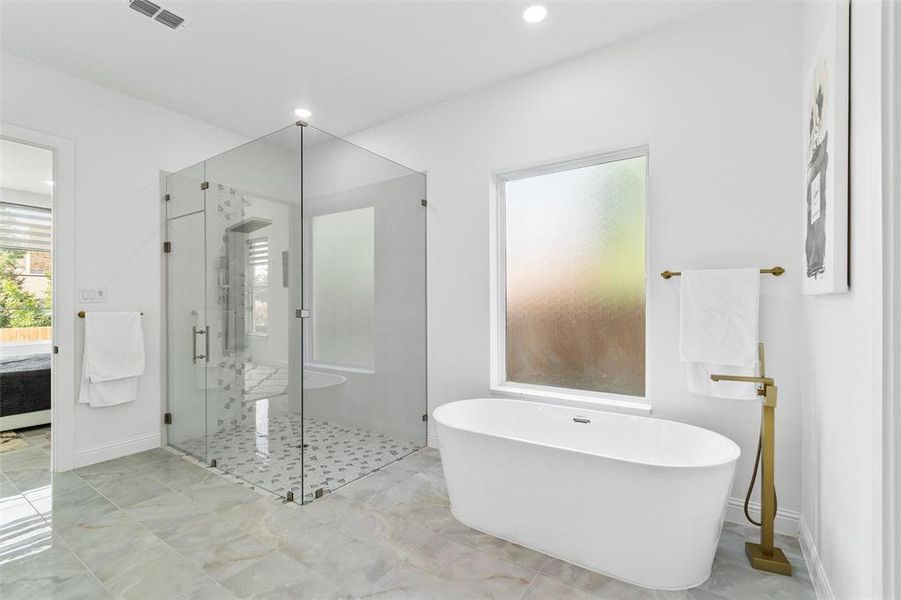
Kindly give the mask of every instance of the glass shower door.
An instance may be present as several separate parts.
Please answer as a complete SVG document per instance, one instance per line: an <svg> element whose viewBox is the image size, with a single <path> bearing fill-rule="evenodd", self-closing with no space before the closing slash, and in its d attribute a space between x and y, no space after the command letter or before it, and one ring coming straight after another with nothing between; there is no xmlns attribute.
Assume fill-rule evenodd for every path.
<svg viewBox="0 0 901 600"><path fill-rule="evenodd" d="M172 445L193 455L204 462L207 458L206 440L207 350L208 339L205 315L206 263L204 241L205 221L202 185L203 179L203 163L166 177L166 202L167 344L168 442Z"/></svg>

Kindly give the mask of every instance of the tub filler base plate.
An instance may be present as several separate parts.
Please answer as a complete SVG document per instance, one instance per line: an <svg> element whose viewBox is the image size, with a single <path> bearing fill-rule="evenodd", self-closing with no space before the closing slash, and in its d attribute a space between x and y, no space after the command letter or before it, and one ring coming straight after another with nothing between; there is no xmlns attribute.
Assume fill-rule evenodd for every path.
<svg viewBox="0 0 901 600"><path fill-rule="evenodd" d="M763 551L763 547L759 544L750 542L746 542L746 552L752 567L756 569L788 576L792 575L792 568L790 563L781 549L774 546L772 555L766 556Z"/></svg>

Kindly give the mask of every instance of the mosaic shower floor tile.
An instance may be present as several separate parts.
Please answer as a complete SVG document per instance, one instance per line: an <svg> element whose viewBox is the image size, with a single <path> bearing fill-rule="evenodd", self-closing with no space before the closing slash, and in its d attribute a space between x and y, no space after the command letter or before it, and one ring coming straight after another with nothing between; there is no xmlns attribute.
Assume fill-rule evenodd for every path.
<svg viewBox="0 0 901 600"><path fill-rule="evenodd" d="M205 444L207 460L216 459L218 468L273 493L284 495L290 490L299 498L303 487L304 499L312 499L318 489L329 492L417 450L419 446L384 435L350 427L346 427L307 417L301 425L301 417L291 414L284 414L259 420L255 424L220 430L203 438L196 438L179 444L182 450L198 455L203 455Z"/></svg>

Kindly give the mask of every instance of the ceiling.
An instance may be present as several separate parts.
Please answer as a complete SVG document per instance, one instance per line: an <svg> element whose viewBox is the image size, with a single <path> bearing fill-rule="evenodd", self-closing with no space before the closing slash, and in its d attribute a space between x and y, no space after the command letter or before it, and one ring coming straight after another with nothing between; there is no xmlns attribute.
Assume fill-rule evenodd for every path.
<svg viewBox="0 0 901 600"><path fill-rule="evenodd" d="M51 187L47 182L53 180L53 153L49 150L32 146L9 140L0 139L0 188L30 192L44 195L48 195L51 191Z"/></svg>
<svg viewBox="0 0 901 600"><path fill-rule="evenodd" d="M127 0L1 3L0 34L3 50L222 127L253 137L291 123L296 106L312 109L311 123L339 134L350 133L483 86L545 66L710 8L716 1L660 1L546 2L550 12L545 22L529 25L520 16L529 2L271 2L255 1L233 2L155 2L187 19L186 25L175 32L129 8Z"/></svg>

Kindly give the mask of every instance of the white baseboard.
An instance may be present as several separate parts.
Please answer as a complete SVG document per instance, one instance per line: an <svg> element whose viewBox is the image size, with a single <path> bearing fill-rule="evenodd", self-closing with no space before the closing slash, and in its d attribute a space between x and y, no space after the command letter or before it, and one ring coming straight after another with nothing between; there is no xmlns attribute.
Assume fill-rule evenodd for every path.
<svg viewBox="0 0 901 600"><path fill-rule="evenodd" d="M108 444L95 446L78 451L74 454L73 468L77 468L160 447L160 432L154 432L130 439Z"/></svg>
<svg viewBox="0 0 901 600"><path fill-rule="evenodd" d="M802 516L799 523L800 535L800 544L802 552L810 574L816 596L818 600L834 600L835 597L830 585L811 534L806 522Z"/></svg>
<svg viewBox="0 0 901 600"><path fill-rule="evenodd" d="M779 508L777 512L774 524L774 531L777 533L787 535L798 538L799 530L800 513L790 510ZM747 520L744 514L744 499L733 497L729 499L726 513L725 520L732 523L748 524ZM755 519L759 519L760 505L758 502L749 502L749 509L752 515Z"/></svg>

